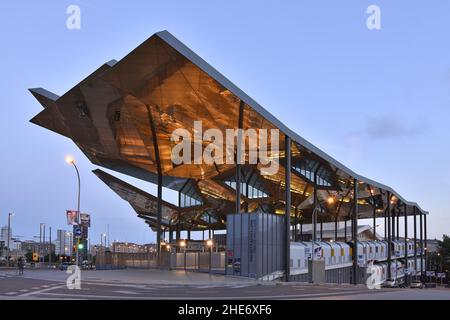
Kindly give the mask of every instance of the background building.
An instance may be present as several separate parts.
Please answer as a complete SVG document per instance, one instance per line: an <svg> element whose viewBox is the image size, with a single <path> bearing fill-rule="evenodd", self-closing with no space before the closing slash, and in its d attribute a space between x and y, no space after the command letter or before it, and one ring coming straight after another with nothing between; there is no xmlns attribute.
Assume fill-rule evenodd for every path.
<svg viewBox="0 0 450 320"><path fill-rule="evenodd" d="M49 254L51 252L53 255L55 251L55 245L52 243L47 243L49 242L43 243L38 242L31 240L26 240L28 241L23 241L21 244L21 249L23 253L33 252L36 253L40 254L41 256L45 256Z"/></svg>
<svg viewBox="0 0 450 320"><path fill-rule="evenodd" d="M5 246L6 248L8 244L8 227L6 226L2 226L0 230L0 241L3 241ZM11 231L9 234L9 241L11 247L12 241L12 228Z"/></svg>
<svg viewBox="0 0 450 320"><path fill-rule="evenodd" d="M113 242L112 245L112 252L117 253L146 253L155 251L155 245L153 244L145 244L141 245L133 243L125 242Z"/></svg>
<svg viewBox="0 0 450 320"><path fill-rule="evenodd" d="M68 256L72 255L73 247L73 233L69 231L59 229L58 231L57 229L57 240L54 242L55 246L55 254L58 255L64 255Z"/></svg>

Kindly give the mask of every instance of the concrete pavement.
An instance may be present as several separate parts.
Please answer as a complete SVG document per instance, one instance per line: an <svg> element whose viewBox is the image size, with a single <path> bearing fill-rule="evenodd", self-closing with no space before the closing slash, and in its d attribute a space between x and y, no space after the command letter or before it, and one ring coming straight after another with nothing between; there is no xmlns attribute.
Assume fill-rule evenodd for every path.
<svg viewBox="0 0 450 320"><path fill-rule="evenodd" d="M441 299L450 300L450 289L445 288L429 289L392 289L370 290L363 286L325 284L317 285L291 282L289 283L256 281L248 278L230 277L180 271L145 270L129 270L91 271L82 271L81 278L81 289L67 289L66 280L69 275L63 271L55 270L26 270L25 276L18 276L15 271L0 271L0 299L169 299L181 299L185 300L194 299L204 300L223 299L252 299L256 300L271 299L312 299L349 300L362 299L366 300L417 299Z"/></svg>

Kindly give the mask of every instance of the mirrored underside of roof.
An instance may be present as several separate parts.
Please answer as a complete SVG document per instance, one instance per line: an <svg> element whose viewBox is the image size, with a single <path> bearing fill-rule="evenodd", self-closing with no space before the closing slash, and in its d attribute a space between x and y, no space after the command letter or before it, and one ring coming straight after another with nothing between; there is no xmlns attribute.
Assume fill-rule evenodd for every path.
<svg viewBox="0 0 450 320"><path fill-rule="evenodd" d="M93 164L151 182L157 183L158 170L161 170L163 186L179 192L178 204L163 203L163 226L178 224L182 229L201 230L205 228L224 229L226 214L234 212L236 197L236 165L226 163L227 152L223 152L223 160L212 164L174 164L171 155L175 142L170 139L175 129L185 129L194 136L195 121L201 121L203 133L209 129L218 129L225 136L226 129L267 129L269 133L268 158L280 158L280 168L275 175L261 175L261 165L248 163L248 156L255 147L245 143L246 162L240 169L241 209L247 212L263 211L283 214L285 203L285 135L292 139L291 175L292 219L297 218L306 223L311 220L315 187L320 205L320 221L346 220L352 212L353 187L354 179L358 181L358 218L371 218L374 213L381 218L388 204L411 216L415 211L425 213L416 203L407 201L389 187L358 175L288 129L258 104L169 33L164 31L155 34L118 62L112 61L103 65L60 97L42 88L29 90L44 108L31 122L72 139ZM156 216L156 197L134 187L100 170L95 170L95 174L123 199L129 202L138 215L154 229ZM270 129L279 129L279 149L271 151ZM203 148L210 142L201 140L199 147ZM394 196L388 200L388 192ZM236 155L235 147L231 152ZM330 198L337 200L329 203Z"/></svg>

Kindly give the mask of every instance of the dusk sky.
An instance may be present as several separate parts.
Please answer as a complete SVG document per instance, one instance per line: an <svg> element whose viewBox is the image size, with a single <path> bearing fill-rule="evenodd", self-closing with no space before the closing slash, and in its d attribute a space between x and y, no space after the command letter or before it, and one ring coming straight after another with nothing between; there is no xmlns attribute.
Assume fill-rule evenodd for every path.
<svg viewBox="0 0 450 320"><path fill-rule="evenodd" d="M81 210L92 215L91 243L97 243L109 223L111 239L144 243L154 241L155 236L129 206L91 172L96 166L90 163L72 141L29 122L43 108L26 89L40 86L61 96L102 64L112 59L119 60L154 33L166 29L222 73L290 128L359 174L391 186L405 198L416 202L431 214L428 219L429 239L450 233L450 139L449 129L450 107L450 1L346 1L216 1L212 0L172 1L19 1L3 1L0 16L0 36L2 43L0 54L0 79L2 115L0 119L0 225L6 225L8 212L16 213L12 220L13 236L28 240L39 234L39 222L52 226L54 238L58 229L66 229L65 209L76 209L76 177L74 169L65 163L64 156L72 153L80 169L82 182ZM368 30L366 8L373 3L381 8L381 30ZM81 30L68 30L66 8L72 4L81 7ZM116 176L155 194L156 186L109 171ZM164 199L175 202L175 193L164 190Z"/></svg>

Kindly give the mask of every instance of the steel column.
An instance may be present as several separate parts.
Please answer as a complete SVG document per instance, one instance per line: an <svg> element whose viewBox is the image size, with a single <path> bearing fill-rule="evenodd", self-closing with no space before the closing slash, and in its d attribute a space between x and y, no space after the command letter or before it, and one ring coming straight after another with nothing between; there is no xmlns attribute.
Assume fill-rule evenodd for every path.
<svg viewBox="0 0 450 320"><path fill-rule="evenodd" d="M417 230L416 213L416 207L414 207L413 213L414 237L414 257L415 273L417 273Z"/></svg>
<svg viewBox="0 0 450 320"><path fill-rule="evenodd" d="M358 217L357 218L358 211L358 182L355 178L353 181L353 202L352 225L352 232L353 248L352 252L353 264L353 283L355 286L358 282L358 270L357 259L358 255L357 244L357 239Z"/></svg>
<svg viewBox="0 0 450 320"><path fill-rule="evenodd" d="M385 208L384 212L383 217L384 215L384 240L387 240L387 212Z"/></svg>
<svg viewBox="0 0 450 320"><path fill-rule="evenodd" d="M320 226L320 241L322 241L323 237L323 221L321 217Z"/></svg>
<svg viewBox="0 0 450 320"><path fill-rule="evenodd" d="M169 224L168 228L169 236L169 243L172 243L173 241L173 228L172 221L173 220L169 219Z"/></svg>
<svg viewBox="0 0 450 320"><path fill-rule="evenodd" d="M387 270L387 278L391 280L391 254L392 256L391 249L391 208L390 206L391 196L390 192L387 192L387 206L386 211L387 217L387 226L388 236L387 240L388 244L387 253L387 261L388 265Z"/></svg>
<svg viewBox="0 0 450 320"><path fill-rule="evenodd" d="M374 205L373 210L373 239L375 242L376 238L376 208Z"/></svg>
<svg viewBox="0 0 450 320"><path fill-rule="evenodd" d="M404 236L405 254L405 268L409 269L408 266L408 226L407 211L407 207L405 203L404 205ZM405 275L405 279L407 280L408 278L406 272Z"/></svg>
<svg viewBox="0 0 450 320"><path fill-rule="evenodd" d="M235 174L236 186L236 190L235 197L236 195L235 206L235 214L241 214L241 165L240 160L241 162L242 144L242 133L243 121L244 103L241 99L239 106L238 127L237 143L236 150L236 159L235 164L236 162ZM235 239L236 235L233 235L233 262L235 256L236 250ZM233 227L234 233L236 229L235 224L236 219L233 219ZM240 216L241 220L241 234L242 232L242 216ZM242 243L242 236L241 238L241 245ZM234 267L233 269L233 275L234 273ZM240 254L242 255L242 250Z"/></svg>
<svg viewBox="0 0 450 320"><path fill-rule="evenodd" d="M312 241L316 241L317 239L317 231L316 220L317 214L314 214L314 212L317 208L317 200L318 202L317 195L317 189L315 184L314 183L313 198L313 210L311 218L312 224ZM315 179L316 181L316 176Z"/></svg>
<svg viewBox="0 0 450 320"><path fill-rule="evenodd" d="M286 240L285 247L285 280L289 282L290 270L290 224L291 202L291 191L290 187L291 183L291 140L289 136L285 136L285 158L286 162L285 169L285 221L286 227L285 242Z"/></svg>
<svg viewBox="0 0 450 320"><path fill-rule="evenodd" d="M334 239L335 238L334 240L336 241L338 240L337 237L337 232L338 218L338 214L335 214L335 223L334 230L335 228L334 232L335 230L335 235Z"/></svg>
<svg viewBox="0 0 450 320"><path fill-rule="evenodd" d="M157 168L158 179L157 180L157 259L158 267L162 266L161 265L161 237L162 203L162 171L160 158L159 149L156 130L153 119L152 110L151 106L147 106L147 111L152 134L153 144L155 156L155 160Z"/></svg>
<svg viewBox="0 0 450 320"><path fill-rule="evenodd" d="M422 212L419 212L419 219L420 237L420 242L419 240L420 246L420 253L421 267L420 269L421 273L421 277L423 277L424 268L423 257L423 233Z"/></svg>
<svg viewBox="0 0 450 320"><path fill-rule="evenodd" d="M396 238L396 232L395 234L396 228L395 229L396 222L396 214L394 205L391 209L391 240L395 240Z"/></svg>
<svg viewBox="0 0 450 320"><path fill-rule="evenodd" d="M295 208L295 217L294 230L293 241L295 242L297 241L298 223L298 204Z"/></svg>
<svg viewBox="0 0 450 320"><path fill-rule="evenodd" d="M344 242L348 241L347 240L347 217L345 217L344 224Z"/></svg>
<svg viewBox="0 0 450 320"><path fill-rule="evenodd" d="M400 214L400 209L398 209L396 219L397 217L396 229L397 227L396 234L396 240L399 241L399 229L400 231L399 226L400 219L399 221Z"/></svg>
<svg viewBox="0 0 450 320"><path fill-rule="evenodd" d="M428 255L427 238L427 215L425 214L423 215L424 219L424 255L425 255L424 259L425 271L429 270L432 268L428 268Z"/></svg>
<svg viewBox="0 0 450 320"><path fill-rule="evenodd" d="M300 224L300 241L303 241L303 217L302 220Z"/></svg>

